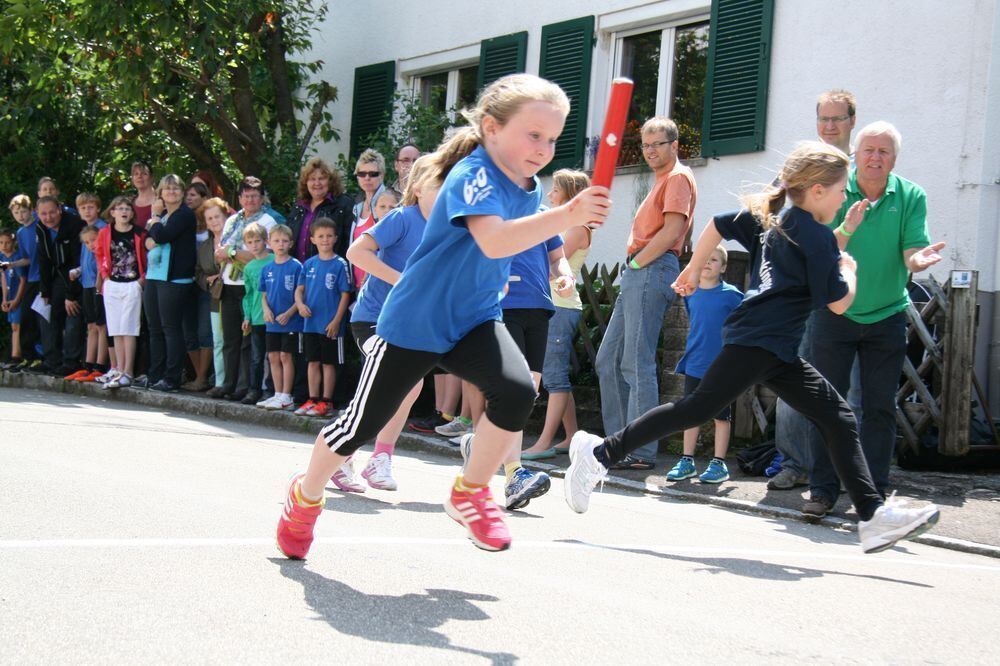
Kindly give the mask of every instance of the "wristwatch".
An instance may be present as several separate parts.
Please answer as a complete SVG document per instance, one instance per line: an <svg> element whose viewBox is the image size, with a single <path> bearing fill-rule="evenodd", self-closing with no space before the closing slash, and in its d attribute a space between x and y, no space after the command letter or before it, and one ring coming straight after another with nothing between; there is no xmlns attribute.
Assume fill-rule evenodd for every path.
<svg viewBox="0 0 1000 666"><path fill-rule="evenodd" d="M237 252L237 250L235 246L230 246L230 247L227 253L229 258L231 259L235 257Z"/></svg>

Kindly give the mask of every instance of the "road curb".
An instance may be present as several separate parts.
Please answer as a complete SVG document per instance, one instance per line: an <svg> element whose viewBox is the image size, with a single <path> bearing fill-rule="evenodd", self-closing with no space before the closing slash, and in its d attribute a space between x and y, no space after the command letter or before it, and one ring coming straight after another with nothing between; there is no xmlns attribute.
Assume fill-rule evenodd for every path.
<svg viewBox="0 0 1000 666"><path fill-rule="evenodd" d="M247 423L307 434L318 434L327 420L300 416L285 411L266 411L252 406L178 393L159 393L145 390L127 389L109 391L94 383L70 382L50 376L0 371L0 387L42 390L134 404L166 411L174 411L235 422ZM734 499L659 487L611 474L605 483L607 487L715 506L756 515L821 525L834 529L856 531L856 523L841 518L827 517L819 520L807 519L797 510ZM921 544L1000 559L1000 547L954 538L926 534L912 540ZM460 459L459 449L435 437L404 431L396 444L401 448L413 451L424 451ZM565 477L565 467L534 461L525 461L525 467L544 471L559 478Z"/></svg>

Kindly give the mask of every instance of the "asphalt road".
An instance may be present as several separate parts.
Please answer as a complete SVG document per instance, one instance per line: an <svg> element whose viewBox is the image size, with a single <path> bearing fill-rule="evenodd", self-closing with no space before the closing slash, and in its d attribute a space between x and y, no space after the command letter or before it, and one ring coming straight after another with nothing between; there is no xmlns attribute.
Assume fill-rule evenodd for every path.
<svg viewBox="0 0 1000 666"><path fill-rule="evenodd" d="M348 496L331 489L309 560L300 563L281 559L272 540L288 476L307 462L309 437L50 393L0 389L0 663L207 663L388 663L472 663L721 662L1000 663L995 633L1000 567L996 560L909 543L878 555L863 556L854 534L610 490L594 496L589 513L578 517L564 505L561 480L554 480L552 492L509 518L515 541L506 553L485 553L474 548L440 507L458 467L454 459L399 452L394 460L400 491Z"/></svg>

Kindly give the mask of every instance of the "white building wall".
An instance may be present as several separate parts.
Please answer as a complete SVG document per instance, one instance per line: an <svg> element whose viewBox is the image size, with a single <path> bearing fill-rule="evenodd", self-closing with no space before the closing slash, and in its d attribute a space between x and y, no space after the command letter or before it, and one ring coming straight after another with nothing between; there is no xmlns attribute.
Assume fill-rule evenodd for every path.
<svg viewBox="0 0 1000 666"><path fill-rule="evenodd" d="M942 279L953 266L980 269L982 290L997 290L997 186L990 181L998 175L997 134L987 147L987 98L996 109L999 87L997 75L995 27L996 0L839 0L777 0L770 77L766 151L726 157L693 166L699 189L696 231L712 213L733 208L741 186L771 181L784 156L799 139L815 138L814 99L824 89L843 86L858 97L858 127L875 120L890 120L900 129L904 140L896 171L922 185L928 193L931 236L948 243L944 262L931 272ZM333 108L334 124L343 132L340 143L321 147L318 153L332 158L346 149L350 126L354 67L393 59L407 66L449 57L445 52L465 46L459 57L477 53L480 40L523 30L528 30L527 71L538 71L541 26L590 14L597 16L598 40L593 69L589 136L600 133L613 47L607 27L653 25L659 17L708 13L708 0L668 0L654 3L634 0L506 0L502 3L388 0L332 3L324 32L331 39L317 40L315 56L326 61L320 76L338 87L341 96ZM617 178L612 195L617 205L609 223L596 235L592 261L613 263L621 260L630 217L649 182L649 176L628 174Z"/></svg>

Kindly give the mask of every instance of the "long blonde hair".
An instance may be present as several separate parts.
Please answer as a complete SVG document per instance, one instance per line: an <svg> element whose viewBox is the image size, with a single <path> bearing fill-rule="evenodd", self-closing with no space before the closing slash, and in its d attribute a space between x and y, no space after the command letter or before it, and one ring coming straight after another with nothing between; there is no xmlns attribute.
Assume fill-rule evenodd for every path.
<svg viewBox="0 0 1000 666"><path fill-rule="evenodd" d="M566 169L559 169L553 173L553 188L557 187L564 193L567 202L575 197L577 194L590 186L590 179L588 175L581 171Z"/></svg>
<svg viewBox="0 0 1000 666"><path fill-rule="evenodd" d="M777 214L784 206L787 199L797 205L803 201L806 191L814 184L830 186L845 178L850 164L848 156L836 147L817 141L805 141L799 143L787 158L778 176L778 185L768 186L763 192L741 196L741 204L768 229L777 226L779 222Z"/></svg>
<svg viewBox="0 0 1000 666"><path fill-rule="evenodd" d="M484 116L490 116L503 126L520 110L524 104L534 101L550 102L567 115L570 109L569 99L557 84L530 74L515 74L500 78L481 91L475 107L461 112L468 125L457 130L431 154L428 167L434 178L441 182L454 164L471 153L483 140L482 123Z"/></svg>

